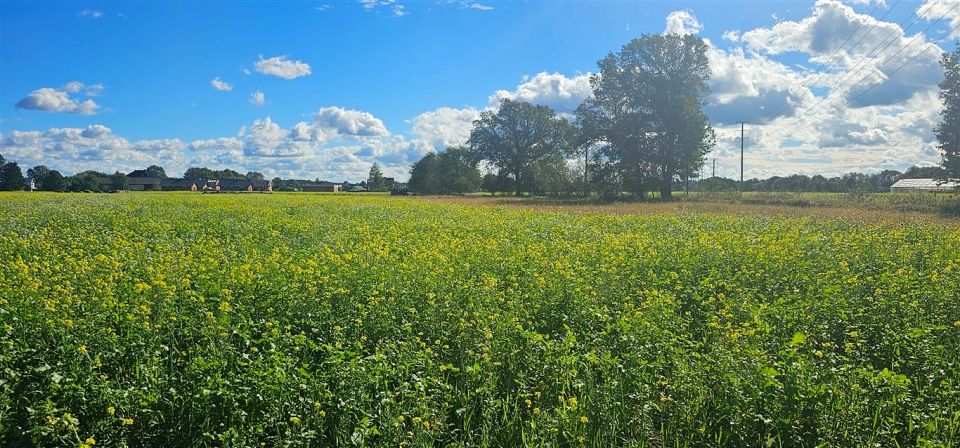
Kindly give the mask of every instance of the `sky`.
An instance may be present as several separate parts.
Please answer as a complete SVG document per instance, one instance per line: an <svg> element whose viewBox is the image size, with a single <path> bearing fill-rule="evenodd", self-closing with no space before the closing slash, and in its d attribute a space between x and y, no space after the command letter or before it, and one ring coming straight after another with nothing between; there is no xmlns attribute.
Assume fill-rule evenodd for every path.
<svg viewBox="0 0 960 448"><path fill-rule="evenodd" d="M939 164L934 129L938 121L941 53L953 50L960 35L960 0L656 1L406 1L400 0L249 2L205 1L98 2L94 1L18 2L0 0L0 154L26 168L42 164L69 174L85 170L127 171L157 164L176 177L192 166L262 172L269 177L360 181L375 161L391 176L406 180L410 165L426 153L465 143L474 119L506 97L546 105L567 117L591 92L589 80L601 58L646 33L696 33L709 43L712 94L706 109L719 138L713 152L719 176L739 178L740 120L745 124L745 174L747 178L798 173L834 175Z"/></svg>

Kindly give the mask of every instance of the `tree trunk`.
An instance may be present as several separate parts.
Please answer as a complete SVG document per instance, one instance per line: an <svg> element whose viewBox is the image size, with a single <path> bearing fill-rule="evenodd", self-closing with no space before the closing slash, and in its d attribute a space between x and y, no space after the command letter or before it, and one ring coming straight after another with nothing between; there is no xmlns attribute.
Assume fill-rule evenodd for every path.
<svg viewBox="0 0 960 448"><path fill-rule="evenodd" d="M660 190L661 194L661 201L668 201L672 200L672 174L665 170L663 177Z"/></svg>

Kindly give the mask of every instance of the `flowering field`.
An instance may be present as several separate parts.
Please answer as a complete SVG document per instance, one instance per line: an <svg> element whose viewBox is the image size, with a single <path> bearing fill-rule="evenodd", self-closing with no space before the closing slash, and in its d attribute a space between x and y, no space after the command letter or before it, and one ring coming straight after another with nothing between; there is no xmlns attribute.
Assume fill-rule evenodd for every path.
<svg viewBox="0 0 960 448"><path fill-rule="evenodd" d="M20 193L0 195L0 446L632 446L957 446L960 439L960 228L931 225L859 225L838 221L697 215L604 216L432 203L413 199L310 195L222 195L176 194L82 195Z"/></svg>

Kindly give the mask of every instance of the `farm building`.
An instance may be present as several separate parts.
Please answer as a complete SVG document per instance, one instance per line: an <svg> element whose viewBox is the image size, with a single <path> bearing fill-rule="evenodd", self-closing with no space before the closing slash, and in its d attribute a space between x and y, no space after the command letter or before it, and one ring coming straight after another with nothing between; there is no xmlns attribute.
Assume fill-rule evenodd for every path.
<svg viewBox="0 0 960 448"><path fill-rule="evenodd" d="M272 180L239 180L231 179L229 180L218 180L219 188L217 191L228 192L273 192L273 185Z"/></svg>
<svg viewBox="0 0 960 448"><path fill-rule="evenodd" d="M162 178L156 177L132 177L127 175L128 190L147 191L152 191L161 190L161 186Z"/></svg>
<svg viewBox="0 0 960 448"><path fill-rule="evenodd" d="M332 192L336 193L341 191L341 187L339 184L325 183L315 184L303 185L302 191L307 192Z"/></svg>
<svg viewBox="0 0 960 448"><path fill-rule="evenodd" d="M944 192L942 193L955 192L960 186L960 182L954 181L941 181L934 179L901 179L895 183L890 187L890 191L894 193L928 193Z"/></svg>
<svg viewBox="0 0 960 448"><path fill-rule="evenodd" d="M198 184L196 181L189 179L167 178L162 178L160 184L161 189L165 191L198 191Z"/></svg>

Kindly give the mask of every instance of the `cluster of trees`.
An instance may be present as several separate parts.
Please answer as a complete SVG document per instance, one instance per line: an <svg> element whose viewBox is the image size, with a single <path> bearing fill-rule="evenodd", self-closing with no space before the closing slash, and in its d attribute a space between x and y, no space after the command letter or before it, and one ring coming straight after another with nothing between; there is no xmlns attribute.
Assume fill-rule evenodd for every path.
<svg viewBox="0 0 960 448"><path fill-rule="evenodd" d="M497 111L485 111L475 123L466 147L452 149L456 155L446 158L441 154L429 154L415 164L411 172L410 190L420 193L461 193L483 188L492 191L510 190L519 195L524 192L539 193L590 192L591 187L606 192L627 192L638 196L657 190L663 199L670 199L677 179L687 179L698 171L715 142L714 133L703 110L710 93L708 84L710 73L705 41L693 35L645 35L624 45L618 53L612 53L598 61L598 73L591 77L592 96L577 108L572 121L557 115L550 107L503 99ZM497 171L475 182L480 173L474 170L481 164L486 164ZM572 165L569 160L583 160L581 167Z"/></svg>
<svg viewBox="0 0 960 448"><path fill-rule="evenodd" d="M913 166L902 172L895 170L885 170L878 173L868 174L855 172L829 178L819 175L810 176L797 174L789 176L776 176L765 179L746 179L742 185L737 181L730 179L717 177L700 180L692 183L692 188L702 191L734 191L777 192L835 192L839 193L854 192L880 192L889 191L889 187L901 179L932 178L948 178L948 172L943 167L919 167Z"/></svg>
<svg viewBox="0 0 960 448"><path fill-rule="evenodd" d="M590 78L593 94L576 109L572 120L561 117L548 107L504 99L497 111L485 111L475 123L466 146L428 154L411 167L410 190L422 194L453 194L477 191L549 194L598 193L617 197L625 192L639 197L656 190L662 199L670 199L675 188L691 188L691 179L697 178L705 157L715 144L715 134L703 109L710 94L708 84L710 73L705 41L693 35L644 35L598 61L598 73ZM960 45L951 53L945 54L942 61L946 75L940 86L944 106L936 132L943 157L942 168L912 168L903 173L889 170L874 174L852 173L833 178L799 175L741 182L716 178L694 181L692 186L702 190L782 191L820 191L825 192L884 191L901 178L960 179ZM492 172L480 177L479 166L487 166Z"/></svg>

